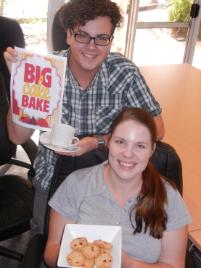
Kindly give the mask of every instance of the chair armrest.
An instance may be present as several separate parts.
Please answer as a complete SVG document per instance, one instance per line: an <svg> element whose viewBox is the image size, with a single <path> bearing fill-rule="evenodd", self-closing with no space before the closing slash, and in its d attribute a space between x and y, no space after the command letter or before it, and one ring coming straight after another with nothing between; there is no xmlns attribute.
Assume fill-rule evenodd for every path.
<svg viewBox="0 0 201 268"><path fill-rule="evenodd" d="M30 138L28 141L21 145L24 150L26 153L31 163L32 165L34 161L37 153L38 147L36 143Z"/></svg>
<svg viewBox="0 0 201 268"><path fill-rule="evenodd" d="M43 260L43 256L47 238L47 236L43 234L38 234L34 236L30 242L24 256L20 265L19 268L40 268L41 264Z"/></svg>

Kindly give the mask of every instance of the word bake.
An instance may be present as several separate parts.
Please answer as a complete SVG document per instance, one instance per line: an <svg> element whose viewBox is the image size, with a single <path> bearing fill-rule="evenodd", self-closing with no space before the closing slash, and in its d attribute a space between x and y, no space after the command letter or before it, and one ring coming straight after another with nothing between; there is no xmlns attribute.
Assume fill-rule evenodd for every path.
<svg viewBox="0 0 201 268"><path fill-rule="evenodd" d="M22 98L22 104L21 102L22 107L37 110L43 112L49 112L49 98L50 100L49 91L50 86L51 87L52 83L51 68L42 68L39 66L35 66L32 64L26 63L25 65L24 80L24 84L22 89L23 93Z"/></svg>

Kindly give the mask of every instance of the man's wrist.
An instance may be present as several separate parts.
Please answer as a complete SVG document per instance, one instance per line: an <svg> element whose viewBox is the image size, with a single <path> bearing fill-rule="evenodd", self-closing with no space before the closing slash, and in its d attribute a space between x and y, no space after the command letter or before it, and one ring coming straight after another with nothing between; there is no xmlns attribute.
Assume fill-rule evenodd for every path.
<svg viewBox="0 0 201 268"><path fill-rule="evenodd" d="M104 136L95 136L97 143L97 148L101 148L105 147L106 143L105 142Z"/></svg>

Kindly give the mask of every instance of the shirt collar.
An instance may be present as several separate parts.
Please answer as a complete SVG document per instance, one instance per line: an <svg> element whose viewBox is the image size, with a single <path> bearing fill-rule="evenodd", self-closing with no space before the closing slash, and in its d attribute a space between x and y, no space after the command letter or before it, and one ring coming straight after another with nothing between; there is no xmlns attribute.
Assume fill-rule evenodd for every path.
<svg viewBox="0 0 201 268"><path fill-rule="evenodd" d="M93 87L96 83L98 84L100 80L101 82L101 86L102 86L101 90L106 90L109 84L109 73L107 64L105 59L101 65L97 73L92 81L90 85L90 87ZM74 77L69 67L69 63L70 53L71 53L70 48L66 50L67 64L67 70L70 71L72 77L76 83L78 82L74 79Z"/></svg>

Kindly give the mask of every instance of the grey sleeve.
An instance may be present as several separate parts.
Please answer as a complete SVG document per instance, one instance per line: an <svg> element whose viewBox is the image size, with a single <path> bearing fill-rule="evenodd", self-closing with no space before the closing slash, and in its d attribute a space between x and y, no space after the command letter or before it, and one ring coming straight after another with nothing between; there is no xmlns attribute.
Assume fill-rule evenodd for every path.
<svg viewBox="0 0 201 268"><path fill-rule="evenodd" d="M78 184L78 180L76 180L76 177L73 172L72 174L67 177L59 187L51 199L48 204L51 207L64 217L70 220L76 221L78 217L78 213L79 205L81 198L81 191L79 194L80 188Z"/></svg>
<svg viewBox="0 0 201 268"><path fill-rule="evenodd" d="M191 221L191 217L189 212L187 208L183 199L178 191L174 189L169 185L167 187L168 202L167 211L168 220L167 223L167 231L170 230L174 230L184 226L185 225L189 224Z"/></svg>

